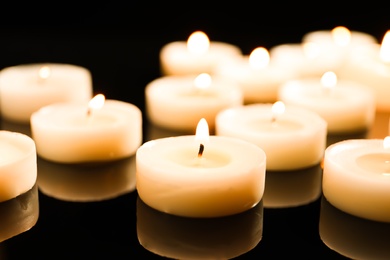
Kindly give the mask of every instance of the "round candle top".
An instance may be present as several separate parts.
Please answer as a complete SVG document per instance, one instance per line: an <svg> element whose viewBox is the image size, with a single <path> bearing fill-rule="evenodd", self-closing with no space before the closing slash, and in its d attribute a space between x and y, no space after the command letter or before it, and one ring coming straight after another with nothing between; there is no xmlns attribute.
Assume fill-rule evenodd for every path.
<svg viewBox="0 0 390 260"><path fill-rule="evenodd" d="M322 159L326 143L326 130L327 124L319 115L309 110L291 105L286 106L280 101L273 104L252 104L234 108L227 109L219 113L216 118L216 134L219 136L229 136L239 138L250 142L258 146L264 150L267 156L267 170L272 170L279 171L300 169L309 167L319 163Z"/></svg>
<svg viewBox="0 0 390 260"><path fill-rule="evenodd" d="M277 99L278 88L282 83L295 77L295 73L280 66L274 66L270 59L269 51L263 47L257 47L252 51L250 55L243 55L237 56L225 62L221 62L216 68L214 73L233 81L237 82L243 92L245 103L270 102L275 102Z"/></svg>
<svg viewBox="0 0 390 260"><path fill-rule="evenodd" d="M350 214L360 217L378 221L390 222L390 212L389 208L390 202L390 136L383 139L353 139L339 142L330 146L326 149L324 158L323 181L323 192L328 201L336 207Z"/></svg>
<svg viewBox="0 0 390 260"><path fill-rule="evenodd" d="M65 163L81 163L86 162L109 161L119 159L130 156L135 153L142 141L142 118L141 111L136 106L122 101L114 100L105 100L99 95L86 104L66 103L57 103L46 106L33 113L31 117L31 132L37 146L37 152L42 158L53 161ZM95 101L100 101L100 108L96 107Z"/></svg>
<svg viewBox="0 0 390 260"><path fill-rule="evenodd" d="M166 44L160 51L160 61L162 73L165 75L181 75L207 73L212 74L217 64L237 55L242 55L240 48L234 45L227 43L215 41L210 41L208 37L204 32L196 31L190 35L187 41L177 41Z"/></svg>
<svg viewBox="0 0 390 260"><path fill-rule="evenodd" d="M357 132L365 130L369 128L373 122L375 115L375 97L373 91L364 85L348 80L338 80L336 75L330 71L323 74L322 79L314 78L309 78L289 81L282 86L279 91L279 99L287 104L296 105L313 111L317 113L328 122L328 133L338 133Z"/></svg>
<svg viewBox="0 0 390 260"><path fill-rule="evenodd" d="M6 68L0 71L0 109L2 116L10 120L26 123L29 123L30 117L33 112L46 105L58 102L85 102L92 98L92 80L90 72L86 69L82 67L68 64L46 63L41 64L27 64L14 66Z"/></svg>
<svg viewBox="0 0 390 260"><path fill-rule="evenodd" d="M204 117L209 124L210 129L214 129L214 123L216 114L223 109L243 104L243 95L241 90L237 84L221 77L215 76L211 77L207 73L203 73L195 77L187 75L183 76L165 76L154 80L147 85L145 89L147 115L150 121L154 124L169 129L189 131L193 133L200 119Z"/></svg>
<svg viewBox="0 0 390 260"><path fill-rule="evenodd" d="M0 193L0 202L14 198L23 193L31 189L36 182L37 174L36 149L34 141L26 135L20 133L1 130L0 133L0 186L1 184Z"/></svg>
<svg viewBox="0 0 390 260"><path fill-rule="evenodd" d="M180 136L158 139L146 142L138 150L136 154L136 185L139 196L148 205L160 211L175 215L191 217L217 217L235 214L249 209L258 204L262 197L264 189L266 158L264 151L254 144L235 138L206 135L198 129L202 127L203 118L198 125L196 136Z"/></svg>

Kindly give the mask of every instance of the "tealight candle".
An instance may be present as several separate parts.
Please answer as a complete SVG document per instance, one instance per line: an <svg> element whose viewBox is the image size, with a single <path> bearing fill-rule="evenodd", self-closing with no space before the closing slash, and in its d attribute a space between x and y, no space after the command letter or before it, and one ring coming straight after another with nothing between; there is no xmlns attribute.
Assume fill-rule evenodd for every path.
<svg viewBox="0 0 390 260"><path fill-rule="evenodd" d="M390 31L387 31L384 37L381 44L372 45L365 48L362 48L360 52L351 57L350 61L346 67L345 65L341 71L340 69L339 77L343 79L356 81L369 87L374 91L376 99L376 110L380 112L390 112L390 104L389 100L390 94L390 90L389 86L390 82Z"/></svg>
<svg viewBox="0 0 390 260"><path fill-rule="evenodd" d="M383 139L352 139L341 141L330 146L325 150L323 169L323 193L326 199L335 207L345 212L359 217L376 221L386 222L390 222L390 212L389 208L390 202L390 136Z"/></svg>
<svg viewBox="0 0 390 260"><path fill-rule="evenodd" d="M215 116L218 112L226 108L243 104L243 95L241 90L237 84L226 79L216 76L211 77L208 73L202 73L196 76L191 76L187 75L181 76L165 76L154 80L147 85L145 89L146 106L147 116L151 123L164 128L194 133L197 124L201 118L205 118L209 124L209 128L213 131L214 127Z"/></svg>
<svg viewBox="0 0 390 260"><path fill-rule="evenodd" d="M35 184L37 177L37 164L36 147L34 141L28 136L20 133L3 130L0 130L0 182L1 186L0 191L0 202L6 201L14 198L30 190Z"/></svg>
<svg viewBox="0 0 390 260"><path fill-rule="evenodd" d="M244 98L245 104L263 102L275 102L277 99L278 87L286 81L295 77L295 73L279 66L276 66L271 62L269 53L267 49L263 47L257 47L252 51L250 55L241 55L227 61L219 63L215 70L215 74L225 77L227 79L238 83L243 92Z"/></svg>
<svg viewBox="0 0 390 260"><path fill-rule="evenodd" d="M359 132L367 130L372 124L375 117L375 97L373 92L366 86L352 81L344 80L338 80L337 76L332 70L324 73L320 79L316 78L309 78L297 80L293 80L285 83L279 90L279 99L286 104L294 105L311 110L317 113L327 121L328 125L328 133L335 134Z"/></svg>
<svg viewBox="0 0 390 260"><path fill-rule="evenodd" d="M77 103L57 103L46 106L33 113L31 117L31 133L37 147L37 152L39 156L50 161L65 163L77 163L100 162L111 161L128 157L134 154L142 141L142 116L139 108L129 103L116 100L106 100L102 94L98 94L87 103L83 104Z"/></svg>
<svg viewBox="0 0 390 260"><path fill-rule="evenodd" d="M258 204L263 196L265 179L266 157L264 151L254 144L235 138L208 135L207 122L202 118L197 126L196 135L177 136L153 140L146 142L136 151L136 189L141 200L151 207L162 212L185 217L211 218L231 215L249 210Z"/></svg>
<svg viewBox="0 0 390 260"><path fill-rule="evenodd" d="M282 102L278 101L273 104L252 104L234 108L227 109L219 113L216 118L216 135L221 136L227 136L241 139L252 143L263 149L267 157L267 170L274 171L281 171L294 170L306 168L319 164L322 159L326 143L327 124L319 115L309 110L289 105L285 106Z"/></svg>
<svg viewBox="0 0 390 260"><path fill-rule="evenodd" d="M9 120L25 123L29 123L31 114L43 106L59 102L85 102L92 98L92 81L90 72L86 69L77 65L49 63L47 64L26 64L9 67L0 71L0 111L3 117Z"/></svg>
<svg viewBox="0 0 390 260"><path fill-rule="evenodd" d="M216 41L210 41L208 36L203 31L194 31L189 37L187 41L175 41L167 44L160 50L160 60L161 70L163 75L181 75L207 73L212 74L214 71L216 65L220 62L235 56L242 54L240 48L232 44Z"/></svg>

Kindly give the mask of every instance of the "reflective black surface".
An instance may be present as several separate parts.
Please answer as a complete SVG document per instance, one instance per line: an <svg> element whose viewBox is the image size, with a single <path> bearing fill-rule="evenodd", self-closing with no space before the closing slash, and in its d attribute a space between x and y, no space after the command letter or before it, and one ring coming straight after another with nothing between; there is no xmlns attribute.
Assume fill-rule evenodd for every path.
<svg viewBox="0 0 390 260"><path fill-rule="evenodd" d="M135 187L134 157L97 167L66 166L38 159L38 180L33 189L17 198L0 204L0 260L29 259L156 259L170 258L187 259L222 259L226 258L249 259L283 259L287 258L308 259L389 259L389 224L377 223L353 217L336 209L323 198L321 190L321 165L295 172L273 172L267 173L265 194L260 204L250 211L234 216L209 220L180 218L158 212L150 208L139 199ZM329 29L341 25L373 34L379 41L389 26L388 15L381 15L379 9L362 12L336 12L328 14L305 8L281 17L280 5L266 6L260 10L251 10L251 4L245 5L245 10L215 11L201 8L198 15L186 10L165 13L163 9L155 13L146 8L141 10L137 2L129 7L103 5L93 9L83 10L74 7L63 17L58 17L58 9L45 14L29 12L28 20L20 20L22 12L7 21L6 16L1 17L2 39L0 43L0 68L24 63L47 62L61 62L81 65L91 70L95 93L103 92L107 98L123 100L134 104L144 110L144 88L148 82L160 76L158 57L160 48L166 43L177 40L185 40L193 30L201 29L208 33L211 39L237 44L247 54L254 48L261 45L268 48L278 44L299 41L304 33L314 30ZM382 138L388 134L388 114L379 114L374 129L352 137L367 138L375 137ZM151 126L144 117L144 140L179 134ZM16 124L2 120L0 128L30 134L29 126ZM329 137L328 145L349 137ZM245 14L249 13L239 20L236 13Z"/></svg>

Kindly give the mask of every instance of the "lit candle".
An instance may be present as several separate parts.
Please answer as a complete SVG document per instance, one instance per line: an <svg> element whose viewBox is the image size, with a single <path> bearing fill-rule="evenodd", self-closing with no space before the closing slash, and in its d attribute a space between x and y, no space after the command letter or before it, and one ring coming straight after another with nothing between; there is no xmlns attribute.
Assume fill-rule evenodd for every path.
<svg viewBox="0 0 390 260"><path fill-rule="evenodd" d="M248 141L262 148L266 154L267 158L267 170L276 171L281 171L294 170L306 168L319 164L322 159L326 143L327 124L320 116L309 110L289 105L285 106L283 102L278 101L273 104L252 104L234 108L227 109L219 113L216 118L216 135L233 137Z"/></svg>
<svg viewBox="0 0 390 260"><path fill-rule="evenodd" d="M207 73L212 74L216 65L220 62L235 56L243 54L237 46L227 43L215 41L210 41L208 36L203 31L194 31L189 37L187 41L177 41L166 44L160 51L160 58L161 70L163 75L181 75Z"/></svg>
<svg viewBox="0 0 390 260"><path fill-rule="evenodd" d="M90 72L83 67L67 64L47 63L49 64L31 64L19 65L6 68L0 71L0 111L3 117L9 120L25 123L29 123L30 117L33 112L46 105L58 102L84 102L92 98L92 81Z"/></svg>
<svg viewBox="0 0 390 260"><path fill-rule="evenodd" d="M0 202L6 201L16 197L30 190L35 184L37 176L36 147L34 141L28 136L20 133L1 130L0 133L0 182L1 186L0 191Z"/></svg>
<svg viewBox="0 0 390 260"><path fill-rule="evenodd" d="M31 133L37 147L37 152L39 156L50 161L65 163L75 163L98 162L110 161L124 158L133 155L142 142L142 117L140 109L132 104L116 100L105 100L104 95L98 94L86 104L68 102L52 104L44 107L33 113L31 117Z"/></svg>
<svg viewBox="0 0 390 260"><path fill-rule="evenodd" d="M356 52L354 56L352 56L348 65L343 67L339 75L341 79L352 80L369 87L374 91L376 99L376 109L380 112L390 112L390 101L389 103L390 92L390 31L387 31L383 39L381 44L372 45L365 48L361 48L360 52Z"/></svg>
<svg viewBox="0 0 390 260"><path fill-rule="evenodd" d="M332 205L341 210L352 215L376 221L386 222L390 222L390 212L389 208L390 202L390 136L383 139L350 139L333 144L326 149L324 157L323 174L323 193L325 197Z"/></svg>
<svg viewBox="0 0 390 260"><path fill-rule="evenodd" d="M269 51L263 47L257 47L252 51L250 55L241 55L227 61L219 63L215 70L215 74L225 77L227 79L238 83L243 92L245 103L274 102L277 100L277 95L279 86L286 81L295 77L295 73L279 66L274 66L270 59Z"/></svg>
<svg viewBox="0 0 390 260"><path fill-rule="evenodd" d="M235 138L215 136L209 136L207 122L202 118L197 126L196 135L178 136L159 139L146 142L136 152L136 187L139 197L149 206L162 212L185 217L218 217L236 214L250 209L257 205L262 197L264 189L266 158L263 150L254 144Z"/></svg>
<svg viewBox="0 0 390 260"><path fill-rule="evenodd" d="M39 216L39 210L38 189L36 184L31 189L21 195L9 200L0 203L0 242L4 241L28 231L37 223Z"/></svg>
<svg viewBox="0 0 390 260"><path fill-rule="evenodd" d="M202 73L196 76L191 76L187 75L181 76L165 76L154 80L147 85L145 89L146 107L147 115L150 122L160 127L193 133L195 131L197 124L201 118L205 118L209 124L209 128L213 131L214 127L215 116L218 112L226 108L243 104L243 95L241 90L237 84L226 79L216 76L211 77L208 73Z"/></svg>
<svg viewBox="0 0 390 260"><path fill-rule="evenodd" d="M328 71L323 74L321 78L309 78L297 80L293 80L285 83L279 90L279 99L287 104L299 106L310 110L317 113L327 121L328 125L328 133L335 134L361 132L369 129L373 122L375 117L375 97L373 92L368 87L352 81L346 80L339 80L334 72Z"/></svg>

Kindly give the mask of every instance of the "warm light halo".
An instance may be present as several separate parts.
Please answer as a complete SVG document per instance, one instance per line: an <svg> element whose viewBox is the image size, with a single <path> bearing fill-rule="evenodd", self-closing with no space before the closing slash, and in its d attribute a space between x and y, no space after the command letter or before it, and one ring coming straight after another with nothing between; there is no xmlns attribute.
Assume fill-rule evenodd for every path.
<svg viewBox="0 0 390 260"><path fill-rule="evenodd" d="M387 63L390 63L390 30L388 30L385 34L382 41L380 49L380 56L381 60L382 60Z"/></svg>
<svg viewBox="0 0 390 260"><path fill-rule="evenodd" d="M190 53L199 54L203 54L207 52L209 48L210 44L209 38L208 37L204 32L200 31L194 31L189 37L187 41L187 47Z"/></svg>
<svg viewBox="0 0 390 260"><path fill-rule="evenodd" d="M88 106L89 110L97 110L102 108L104 104L105 100L105 96L102 94L97 94L89 101Z"/></svg>
<svg viewBox="0 0 390 260"><path fill-rule="evenodd" d="M212 80L211 76L207 73L201 73L195 78L194 83L195 87L199 89L206 89L210 87L212 82Z"/></svg>
<svg viewBox="0 0 390 260"><path fill-rule="evenodd" d="M285 104L281 101L276 101L272 106L272 110L273 116L274 118L279 115L283 114L285 110Z"/></svg>
<svg viewBox="0 0 390 260"><path fill-rule="evenodd" d="M197 125L196 130L195 140L202 144L205 142L209 141L209 127L207 122L205 118L201 118Z"/></svg>
<svg viewBox="0 0 390 260"><path fill-rule="evenodd" d="M39 69L38 74L39 78L42 79L46 79L50 76L51 72L51 71L50 67L45 65L46 66L43 66Z"/></svg>
<svg viewBox="0 0 390 260"><path fill-rule="evenodd" d="M334 43L340 46L346 46L350 43L351 39L351 34L350 30L343 26L336 26L331 32Z"/></svg>
<svg viewBox="0 0 390 260"><path fill-rule="evenodd" d="M265 48L263 47L258 47L254 49L249 56L249 63L252 68L259 69L267 67L269 63L270 59L269 51Z"/></svg>
<svg viewBox="0 0 390 260"><path fill-rule="evenodd" d="M321 83L324 88L329 89L330 89L336 86L337 84L337 75L332 71L328 71L324 73L321 78Z"/></svg>

